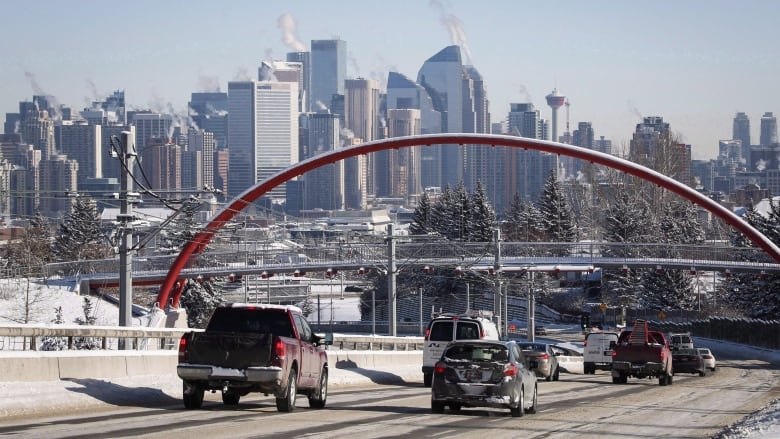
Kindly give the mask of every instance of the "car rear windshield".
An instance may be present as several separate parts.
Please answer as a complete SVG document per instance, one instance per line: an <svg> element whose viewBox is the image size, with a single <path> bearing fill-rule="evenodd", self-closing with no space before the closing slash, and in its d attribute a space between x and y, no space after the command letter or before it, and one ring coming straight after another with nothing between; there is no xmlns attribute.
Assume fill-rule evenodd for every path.
<svg viewBox="0 0 780 439"><path fill-rule="evenodd" d="M524 350L538 352L546 352L546 345L542 344L525 344L521 345L521 350Z"/></svg>
<svg viewBox="0 0 780 439"><path fill-rule="evenodd" d="M508 351L506 346L498 345L491 345L487 346L483 345L470 345L458 344L447 349L444 355L449 360L487 361L508 361Z"/></svg>
<svg viewBox="0 0 780 439"><path fill-rule="evenodd" d="M673 336L672 340L672 344L691 344L692 342L690 337L688 336Z"/></svg>
<svg viewBox="0 0 780 439"><path fill-rule="evenodd" d="M436 321L432 323L429 340L434 341L453 341L453 328L455 328L455 340L463 340L480 339L480 331L479 326L476 322L472 322L459 320L447 320L443 321Z"/></svg>
<svg viewBox="0 0 780 439"><path fill-rule="evenodd" d="M206 329L207 331L214 332L251 333L270 333L278 336L289 337L294 337L294 333L291 321L287 313L279 310L239 308L217 308L212 316Z"/></svg>

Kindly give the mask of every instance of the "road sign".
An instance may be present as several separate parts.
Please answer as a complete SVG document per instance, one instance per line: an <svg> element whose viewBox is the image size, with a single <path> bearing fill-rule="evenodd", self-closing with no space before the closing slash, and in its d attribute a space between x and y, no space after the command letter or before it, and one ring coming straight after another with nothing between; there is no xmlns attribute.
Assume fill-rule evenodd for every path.
<svg viewBox="0 0 780 439"><path fill-rule="evenodd" d="M661 310L658 314L658 316L660 320L664 320L666 318L666 314L662 311Z"/></svg>
<svg viewBox="0 0 780 439"><path fill-rule="evenodd" d="M605 303L601 303L600 308L602 312L605 312L607 309L607 305Z"/></svg>

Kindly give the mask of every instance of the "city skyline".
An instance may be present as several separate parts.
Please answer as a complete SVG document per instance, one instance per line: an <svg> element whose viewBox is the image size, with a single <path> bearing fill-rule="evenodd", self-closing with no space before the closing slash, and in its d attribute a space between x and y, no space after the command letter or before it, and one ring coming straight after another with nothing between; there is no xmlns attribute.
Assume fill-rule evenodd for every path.
<svg viewBox="0 0 780 439"><path fill-rule="evenodd" d="M544 99L554 88L569 99L570 131L580 122L591 122L595 134L612 140L616 151L625 150L636 125L646 116L660 116L691 146L693 159L715 158L719 140L731 138L735 113L744 111L751 120L751 136L757 144L761 116L766 112L780 112L780 84L772 80L780 75L780 60L772 56L778 38L771 32L780 7L776 2L691 1L645 8L633 3L563 1L548 5L521 1L498 1L487 3L406 0L368 8L364 2L345 1L333 4L235 1L225 5L138 1L126 12L103 2L84 1L79 9L56 1L6 4L0 23L0 46L5 56L0 71L0 110L4 114L18 111L18 103L37 94L53 95L62 104L79 110L119 89L125 90L129 108L184 113L192 92L226 90L228 81L253 78L262 60L284 60L288 51L310 50L311 41L337 37L346 42L348 63L347 78L378 79L383 93L390 70L414 79L425 61L446 46L459 44L464 54L464 63L472 65L483 75L493 121L505 120L512 103L532 102L549 121L553 113ZM566 131L566 109L558 111L558 134ZM31 22L39 32L30 32Z"/></svg>

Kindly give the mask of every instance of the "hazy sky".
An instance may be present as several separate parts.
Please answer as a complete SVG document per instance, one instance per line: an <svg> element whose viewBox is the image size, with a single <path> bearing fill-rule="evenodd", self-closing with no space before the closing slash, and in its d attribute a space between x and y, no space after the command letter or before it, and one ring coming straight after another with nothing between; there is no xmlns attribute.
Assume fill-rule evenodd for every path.
<svg viewBox="0 0 780 439"><path fill-rule="evenodd" d="M624 147L642 116L662 116L676 134L692 146L693 158L715 158L718 140L731 138L734 113L741 110L750 116L753 143L757 143L760 118L765 111L780 113L780 2L763 0L622 1L418 0L258 1L78 0L0 1L0 114L18 111L18 102L39 94L54 95L60 103L79 109L117 89L124 89L129 108L185 111L191 91L226 90L228 81L256 77L258 64L265 59L284 59L296 41L308 50L312 39L342 38L347 44L348 76L380 79L383 86L390 69L415 79L423 62L446 46L459 42L485 80L493 122L505 119L511 102L532 102L549 121L552 112L543 98L555 88L569 98L571 131L582 121L591 122L597 136L609 138L618 149ZM285 15L297 26L295 38L285 40L278 20ZM561 109L558 132L565 131L566 115Z"/></svg>

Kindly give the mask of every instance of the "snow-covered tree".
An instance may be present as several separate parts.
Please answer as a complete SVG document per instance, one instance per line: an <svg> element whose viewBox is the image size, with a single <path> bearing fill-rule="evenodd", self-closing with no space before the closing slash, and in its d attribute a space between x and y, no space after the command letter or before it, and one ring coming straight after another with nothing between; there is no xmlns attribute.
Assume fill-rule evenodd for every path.
<svg viewBox="0 0 780 439"><path fill-rule="evenodd" d="M67 349L67 343L65 338L62 337L46 336L42 338L41 343L40 350L45 351L58 351ZM52 323L57 324L64 324L63 311L61 306L55 308L55 317L52 321Z"/></svg>
<svg viewBox="0 0 780 439"><path fill-rule="evenodd" d="M422 193L414 212L412 221L409 227L409 233L415 235L425 235L434 230L433 223L431 201L426 191Z"/></svg>
<svg viewBox="0 0 780 439"><path fill-rule="evenodd" d="M80 197L75 200L71 210L65 217L60 225L56 234L53 246L53 253L58 261L77 261L107 258L111 253L111 249L102 231L100 217L94 200L84 197Z"/></svg>
<svg viewBox="0 0 780 439"><path fill-rule="evenodd" d="M492 241L494 228L496 223L496 216L494 211L491 206L483 185L478 181L474 192L471 194L470 201L471 212L468 224L469 234L468 232L469 241L478 242L488 242Z"/></svg>
<svg viewBox="0 0 780 439"><path fill-rule="evenodd" d="M185 203L178 212L173 220L159 233L158 248L162 253L169 254L177 254L181 252L182 247L198 233L201 228L201 224L195 220L195 214L200 205L196 203Z"/></svg>
<svg viewBox="0 0 780 439"><path fill-rule="evenodd" d="M14 268L23 275L28 276L38 276L42 274L42 267L48 263L53 262L52 245L52 234L44 217L38 211L31 221L29 226L25 228L19 240L12 241L5 247L6 266L10 268Z"/></svg>
<svg viewBox="0 0 780 439"><path fill-rule="evenodd" d="M80 317L76 318L76 323L85 326L91 326L95 324L97 319L94 313L92 300L88 297L84 297L82 307L84 318ZM91 337L78 337L73 340L74 347L79 350L96 350L101 348L99 341L95 338Z"/></svg>
<svg viewBox="0 0 780 439"><path fill-rule="evenodd" d="M560 183L552 170L547 179L539 200L539 209L541 213L542 223L542 227L546 235L546 239L552 242L561 242L565 243L576 242L578 237L578 232L576 222L565 198Z"/></svg>
<svg viewBox="0 0 780 439"><path fill-rule="evenodd" d="M213 282L206 280L199 282L189 279L186 282L180 301L180 305L187 311L187 318L189 327L194 328L205 328L211 315L216 307L224 302L223 293Z"/></svg>

